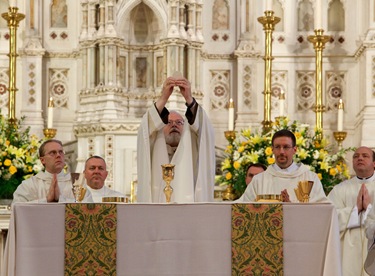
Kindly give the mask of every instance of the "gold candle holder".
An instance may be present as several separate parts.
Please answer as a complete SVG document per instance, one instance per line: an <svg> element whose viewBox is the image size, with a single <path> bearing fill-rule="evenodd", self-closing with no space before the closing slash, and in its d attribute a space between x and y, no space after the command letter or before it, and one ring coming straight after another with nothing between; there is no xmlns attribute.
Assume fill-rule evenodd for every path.
<svg viewBox="0 0 375 276"><path fill-rule="evenodd" d="M9 85L8 90L9 88L8 111L8 119L11 124L16 124L16 115L15 117L16 109L15 111L16 105L16 90L17 92L16 83L16 67L17 47L17 29L19 25L19 22L25 18L25 14L18 13L18 7L9 7L8 12L4 13L1 15L7 22L9 29L10 34L9 41Z"/></svg>
<svg viewBox="0 0 375 276"><path fill-rule="evenodd" d="M136 203L137 201L137 181L131 181L131 188L130 199L130 203Z"/></svg>
<svg viewBox="0 0 375 276"><path fill-rule="evenodd" d="M227 142L233 143L234 139L235 141L236 136L236 132L234 131L226 131L224 132L225 136L225 138L229 141Z"/></svg>
<svg viewBox="0 0 375 276"><path fill-rule="evenodd" d="M84 198L86 193L86 189L83 184L84 178L84 177L83 173L71 173L72 187L72 191L74 195L75 199L75 202L82 202L82 201Z"/></svg>
<svg viewBox="0 0 375 276"><path fill-rule="evenodd" d="M236 196L232 185L230 184L228 184L226 189L223 193L222 191L222 197L223 201L232 201L236 199Z"/></svg>
<svg viewBox="0 0 375 276"><path fill-rule="evenodd" d="M162 166L162 171L163 179L166 183L166 185L164 189L164 193L166 198L166 202L169 203L171 202L172 192L173 194L173 189L170 184L170 183L174 178L174 169L175 165L171 164L165 164L160 166Z"/></svg>
<svg viewBox="0 0 375 276"><path fill-rule="evenodd" d="M326 110L323 104L322 87L322 68L323 60L322 53L326 43L330 40L330 36L323 35L324 31L323 29L314 29L315 35L308 36L308 41L312 43L314 47L316 53L316 57L315 61L316 65L316 103L315 107L316 117L316 128L319 133L317 140L322 140L323 136L323 112Z"/></svg>
<svg viewBox="0 0 375 276"><path fill-rule="evenodd" d="M47 139L51 139L55 137L57 132L57 129L51 128L46 128L44 129L43 130L44 135Z"/></svg>
<svg viewBox="0 0 375 276"><path fill-rule="evenodd" d="M337 131L333 132L334 137L338 144L339 151L342 147L342 143L345 139L347 135L347 132L341 131Z"/></svg>
<svg viewBox="0 0 375 276"><path fill-rule="evenodd" d="M265 32L265 58L264 56L265 64L265 70L264 93L264 119L262 123L264 132L268 132L272 128L271 113L271 98L272 90L271 92L272 62L273 59L272 54L272 34L274 30L275 25L280 22L280 18L275 16L273 11L264 11L265 16L260 17L256 20L263 25L263 29Z"/></svg>

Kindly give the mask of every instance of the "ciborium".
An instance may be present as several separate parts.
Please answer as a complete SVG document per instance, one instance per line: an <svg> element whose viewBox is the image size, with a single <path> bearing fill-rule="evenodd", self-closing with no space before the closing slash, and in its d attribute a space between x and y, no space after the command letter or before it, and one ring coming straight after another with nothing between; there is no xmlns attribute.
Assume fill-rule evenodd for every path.
<svg viewBox="0 0 375 276"><path fill-rule="evenodd" d="M82 202L83 198L84 199L86 192L86 188L83 186L84 176L82 173L71 173L72 186L72 190L75 200L75 202Z"/></svg>
<svg viewBox="0 0 375 276"><path fill-rule="evenodd" d="M303 203L308 203L310 198L310 194L314 183L313 181L299 181L298 183L298 187L294 189L296 196L299 201Z"/></svg>
<svg viewBox="0 0 375 276"><path fill-rule="evenodd" d="M162 166L162 173L163 179L166 183L164 190L163 189L166 198L166 202L169 203L171 202L172 192L173 194L173 189L170 184L171 182L174 178L174 169L175 165L171 164L165 164L160 166Z"/></svg>

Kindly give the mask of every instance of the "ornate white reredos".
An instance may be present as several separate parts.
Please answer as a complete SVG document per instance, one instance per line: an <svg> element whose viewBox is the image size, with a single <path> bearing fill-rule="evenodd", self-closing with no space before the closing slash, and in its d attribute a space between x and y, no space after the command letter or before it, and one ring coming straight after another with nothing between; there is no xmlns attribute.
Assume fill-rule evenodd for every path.
<svg viewBox="0 0 375 276"><path fill-rule="evenodd" d="M100 135L108 133L117 134L123 134L121 135L129 134L136 135L139 127L139 123L130 122L128 123L101 122L99 123L94 122L90 124L84 123L86 124L75 124L74 128L74 132L77 137L81 137L83 136L90 137L93 135Z"/></svg>

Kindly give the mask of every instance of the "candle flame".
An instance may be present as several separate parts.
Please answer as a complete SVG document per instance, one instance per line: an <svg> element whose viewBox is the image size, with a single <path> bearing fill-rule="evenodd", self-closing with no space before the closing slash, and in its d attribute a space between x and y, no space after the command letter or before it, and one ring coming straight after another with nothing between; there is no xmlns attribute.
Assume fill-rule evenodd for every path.
<svg viewBox="0 0 375 276"><path fill-rule="evenodd" d="M51 96L48 103L48 107L54 107L54 102L52 97Z"/></svg>
<svg viewBox="0 0 375 276"><path fill-rule="evenodd" d="M338 109L344 109L344 104L342 99L339 99Z"/></svg>

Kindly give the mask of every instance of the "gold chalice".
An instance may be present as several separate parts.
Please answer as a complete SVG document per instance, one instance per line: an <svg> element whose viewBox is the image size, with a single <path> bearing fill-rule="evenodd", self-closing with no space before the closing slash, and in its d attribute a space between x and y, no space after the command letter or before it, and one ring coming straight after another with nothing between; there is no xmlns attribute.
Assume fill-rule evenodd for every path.
<svg viewBox="0 0 375 276"><path fill-rule="evenodd" d="M72 190L76 202L80 202L82 201L84 197L86 192L86 188L83 185L83 179L84 175L80 173L71 173L72 185Z"/></svg>
<svg viewBox="0 0 375 276"><path fill-rule="evenodd" d="M174 169L175 165L171 164L165 164L160 166L162 166L162 171L163 179L166 183L166 185L164 189L164 193L166 197L166 202L169 203L170 203L171 197L173 192L173 188L170 186L170 182L174 179Z"/></svg>

